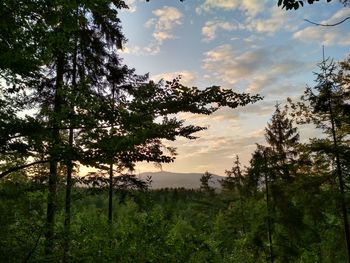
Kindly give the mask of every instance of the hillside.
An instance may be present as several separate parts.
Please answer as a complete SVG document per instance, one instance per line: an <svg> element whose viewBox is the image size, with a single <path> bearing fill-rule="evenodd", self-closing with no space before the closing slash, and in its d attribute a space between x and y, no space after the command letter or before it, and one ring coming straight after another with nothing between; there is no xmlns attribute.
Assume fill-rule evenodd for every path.
<svg viewBox="0 0 350 263"><path fill-rule="evenodd" d="M158 172L151 172L141 173L138 177L141 179L146 179L148 175L152 177L152 184L151 189L169 188L177 188L196 189L200 187L200 179L203 173L175 173L163 171ZM220 188L219 180L223 178L217 175L213 175L213 178L210 185L216 188Z"/></svg>

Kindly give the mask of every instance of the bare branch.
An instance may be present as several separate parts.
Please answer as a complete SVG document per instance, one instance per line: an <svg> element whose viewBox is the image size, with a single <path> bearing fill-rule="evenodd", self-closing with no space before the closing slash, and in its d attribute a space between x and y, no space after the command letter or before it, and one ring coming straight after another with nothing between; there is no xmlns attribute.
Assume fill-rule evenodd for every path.
<svg viewBox="0 0 350 263"><path fill-rule="evenodd" d="M0 174L0 179L11 173L21 170L34 165L39 164L46 163L50 161L48 160L38 160L40 161L31 162L33 163L26 164L19 166L13 167L1 173Z"/></svg>
<svg viewBox="0 0 350 263"><path fill-rule="evenodd" d="M314 25L328 27L336 26L343 23L344 22L349 19L350 19L350 16L349 16L338 22L333 24L323 24L314 22L307 19L305 19L303 20Z"/></svg>

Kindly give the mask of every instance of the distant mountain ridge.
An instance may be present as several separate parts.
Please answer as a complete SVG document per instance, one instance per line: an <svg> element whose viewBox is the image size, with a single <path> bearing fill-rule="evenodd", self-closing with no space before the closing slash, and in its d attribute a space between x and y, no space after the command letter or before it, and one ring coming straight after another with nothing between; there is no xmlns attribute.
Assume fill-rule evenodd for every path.
<svg viewBox="0 0 350 263"><path fill-rule="evenodd" d="M151 189L172 188L199 189L201 184L200 179L204 173L177 173L162 171L158 172L147 172L139 174L137 177L144 180L149 176L153 179L152 180ZM220 184L219 181L224 177L216 175L213 175L210 185L211 186L216 188L220 188Z"/></svg>

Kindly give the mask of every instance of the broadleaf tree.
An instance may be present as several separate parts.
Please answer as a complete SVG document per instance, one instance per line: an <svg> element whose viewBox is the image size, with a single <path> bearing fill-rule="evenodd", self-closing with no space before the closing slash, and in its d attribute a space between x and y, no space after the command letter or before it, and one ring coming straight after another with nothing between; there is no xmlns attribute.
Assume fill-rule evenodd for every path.
<svg viewBox="0 0 350 263"><path fill-rule="evenodd" d="M204 90L182 86L178 79L164 83L156 83L147 80L147 76L136 76L133 70L121 64L121 60L116 53L116 49L121 48L124 41L117 10L127 7L123 1L58 1L28 1L23 12L8 12L9 16L18 22L18 39L30 34L32 41L16 47L6 42L4 48L7 53L21 54L18 50L23 49L25 53L19 60L27 60L26 55L33 59L28 69L22 69L6 63L0 66L8 83L1 85L1 95L5 105L8 101L15 102L1 109L2 122L1 132L5 134L2 149L1 178L12 172L48 162L48 199L45 237L46 241L45 250L48 261L55 261L55 216L57 208L57 188L62 166L67 166L66 225L66 233L69 237L69 217L71 178L73 162L104 169L113 168L112 164L116 163L119 168L132 168L134 161L169 162L173 160L174 156L164 153L162 139L174 140L179 136L191 139L195 138L192 134L205 128L186 124L183 120L168 115L182 112L190 112L200 114L210 114L223 106L234 108L255 102L262 97L237 93L214 86ZM9 166L4 156L19 156L22 161ZM19 113L31 108L37 109L35 113L19 117ZM12 1L4 1L3 5L13 11ZM1 31L0 40L4 40L10 30ZM69 244L65 244L65 259L69 253ZM23 28L22 23L28 26Z"/></svg>

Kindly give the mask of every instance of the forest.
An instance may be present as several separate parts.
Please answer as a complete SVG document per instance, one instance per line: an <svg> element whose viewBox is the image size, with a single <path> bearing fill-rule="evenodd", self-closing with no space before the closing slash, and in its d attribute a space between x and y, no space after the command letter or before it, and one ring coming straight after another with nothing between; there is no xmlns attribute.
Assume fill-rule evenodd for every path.
<svg viewBox="0 0 350 263"><path fill-rule="evenodd" d="M273 113L264 130L265 143L257 143L248 165L241 165L239 151L220 181L220 189L213 188L210 184L212 173L203 171L199 189L169 188L151 190L152 178L143 181L134 175L136 162L147 162L159 165L176 161L176 148L168 146L167 141L175 141L181 138L195 141L197 132L205 130L206 126L188 124L178 113L190 113L209 116L223 108L238 109L264 101L262 95L225 89L215 85L205 88L184 86L180 77L156 82L124 64L116 51L123 48L126 42L119 16L120 10L128 8L124 1L116 0L89 1L39 0L18 1L4 0L0 5L0 262L263 262L274 263L297 262L309 263L350 262L349 202L350 168L350 55L339 62L325 57L319 62L314 81L298 99L287 98L284 102L276 103ZM304 6L302 1L279 1L275 5L288 10ZM315 137L301 141L299 129L305 126L312 127ZM86 174L79 173L82 166L94 169ZM349 1L340 1L346 6Z"/></svg>

